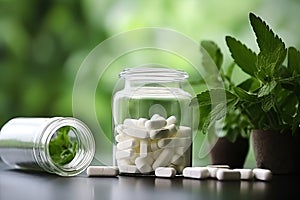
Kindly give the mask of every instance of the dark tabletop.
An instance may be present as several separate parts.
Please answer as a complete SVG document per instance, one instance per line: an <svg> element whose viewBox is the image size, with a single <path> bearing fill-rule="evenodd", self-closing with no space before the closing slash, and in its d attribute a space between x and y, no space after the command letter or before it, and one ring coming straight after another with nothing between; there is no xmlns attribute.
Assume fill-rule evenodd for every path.
<svg viewBox="0 0 300 200"><path fill-rule="evenodd" d="M132 177L126 176L99 178L101 177L89 177L84 173L74 177L62 177L45 173L39 173L9 169L5 164L0 161L0 200L33 200L37 199L50 200L58 200L62 199L67 200L90 200L94 199L101 200L105 200L114 199L119 200L123 199L127 200L142 200L149 199L154 200L163 199L165 200L212 199L299 199L300 189L298 181L300 177L299 175L274 175L270 182L256 181L218 181L213 179L201 180L197 180L178 177L171 179L148 177Z"/></svg>

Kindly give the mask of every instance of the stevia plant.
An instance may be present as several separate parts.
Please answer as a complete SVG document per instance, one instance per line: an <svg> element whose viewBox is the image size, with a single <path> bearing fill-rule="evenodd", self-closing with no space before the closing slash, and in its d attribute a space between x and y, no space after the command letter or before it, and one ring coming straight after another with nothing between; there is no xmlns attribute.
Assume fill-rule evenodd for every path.
<svg viewBox="0 0 300 200"><path fill-rule="evenodd" d="M300 109L299 105L300 99L300 52L294 47L290 47L286 48L286 46L282 39L259 17L250 12L249 17L251 26L256 37L256 42L259 48L259 52L257 53L238 40L231 36L226 36L226 43L228 47L235 64L250 77L238 85L232 84L230 77L226 76L222 81L228 81L230 87L221 88L209 89L199 94L193 101L197 101L200 109L204 117L200 123L200 126L204 132L208 130L212 127L221 119L230 120L230 113L237 112L239 116L243 118L250 129L271 130L281 132L290 131L294 134L299 132L300 114ZM221 102L216 106L212 108L210 96L218 94L220 92L225 92L226 96L226 100ZM222 125L226 129L226 123ZM224 73L220 71L222 77Z"/></svg>

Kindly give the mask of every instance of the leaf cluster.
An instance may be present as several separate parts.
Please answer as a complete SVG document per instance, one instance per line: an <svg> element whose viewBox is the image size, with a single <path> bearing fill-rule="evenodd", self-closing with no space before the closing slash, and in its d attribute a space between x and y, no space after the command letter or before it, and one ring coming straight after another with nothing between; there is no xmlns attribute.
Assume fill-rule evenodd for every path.
<svg viewBox="0 0 300 200"><path fill-rule="evenodd" d="M256 42L259 48L258 54L252 50L240 41L231 36L226 36L226 43L236 66L249 75L248 79L238 85L233 84L230 76L220 70L220 75L225 83L225 89L210 89L199 94L193 101L198 103L202 117L200 121L200 127L207 131L211 127L219 120L225 118L223 126L223 130L234 129L234 114L238 115L237 120L243 120L239 127L244 131L253 129L272 130L283 132L288 131L295 133L299 132L300 114L300 52L294 47L287 47L281 38L259 17L250 12L249 17L251 26L256 37ZM226 94L226 99L220 105L214 106L210 103L214 94L222 92ZM215 55L211 57L216 64ZM217 107L223 107L222 109Z"/></svg>
<svg viewBox="0 0 300 200"><path fill-rule="evenodd" d="M63 165L67 164L72 161L76 154L77 145L77 141L71 141L69 135L68 135L71 128L70 126L65 126L58 129L56 137L52 138L49 144L49 151L51 158L53 162L59 165Z"/></svg>
<svg viewBox="0 0 300 200"><path fill-rule="evenodd" d="M248 137L250 126L246 118L240 116L241 112L235 107L238 101L238 97L230 91L233 91L234 84L231 80L232 72L235 65L234 63L229 66L225 69L223 65L223 54L217 44L209 40L201 41L202 64L209 73L209 80L211 85L216 86L197 95L197 97L192 100L191 105L196 105L199 107L200 115L200 119L199 126L205 135L210 129L210 132L215 132L218 137L225 137L230 141L234 142L238 136ZM212 72L211 68L217 68L218 72L217 74ZM225 87L217 87L222 85Z"/></svg>

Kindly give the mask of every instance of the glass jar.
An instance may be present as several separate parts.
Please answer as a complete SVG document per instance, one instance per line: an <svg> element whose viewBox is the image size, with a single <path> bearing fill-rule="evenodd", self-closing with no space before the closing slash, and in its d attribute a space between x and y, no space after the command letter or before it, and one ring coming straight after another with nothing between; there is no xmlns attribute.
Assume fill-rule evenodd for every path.
<svg viewBox="0 0 300 200"><path fill-rule="evenodd" d="M84 123L77 119L69 117L37 118L20 118L22 117L9 120L2 128L0 134L0 156L5 163L15 168L44 171L62 176L74 176L84 171L92 161L95 151L95 144L93 136L90 130Z"/></svg>
<svg viewBox="0 0 300 200"><path fill-rule="evenodd" d="M114 160L121 174L153 174L156 168L161 167L174 167L179 175L184 167L191 166L192 150L193 110L190 104L192 97L191 93L187 91L189 85L187 80L188 76L187 72L166 68L148 67L127 68L118 75L124 84L123 88L115 93L113 97L112 107L113 111L114 149Z"/></svg>

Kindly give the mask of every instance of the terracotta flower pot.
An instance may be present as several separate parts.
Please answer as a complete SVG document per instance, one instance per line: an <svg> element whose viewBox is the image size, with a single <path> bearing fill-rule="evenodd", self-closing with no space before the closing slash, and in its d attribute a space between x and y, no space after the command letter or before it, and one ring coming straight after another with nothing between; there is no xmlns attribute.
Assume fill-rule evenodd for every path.
<svg viewBox="0 0 300 200"><path fill-rule="evenodd" d="M274 174L287 174L296 172L297 168L297 164L299 166L299 139L296 139L296 137L292 136L291 132L280 133L273 131L253 130L251 134L253 149L257 167L270 169Z"/></svg>
<svg viewBox="0 0 300 200"><path fill-rule="evenodd" d="M238 137L236 141L233 143L227 139L225 138L218 138L217 142L216 143L213 147L210 153L210 157L212 165L213 164L220 164L229 165L231 169L232 168L243 168L249 148L249 140L245 138L239 137Z"/></svg>

